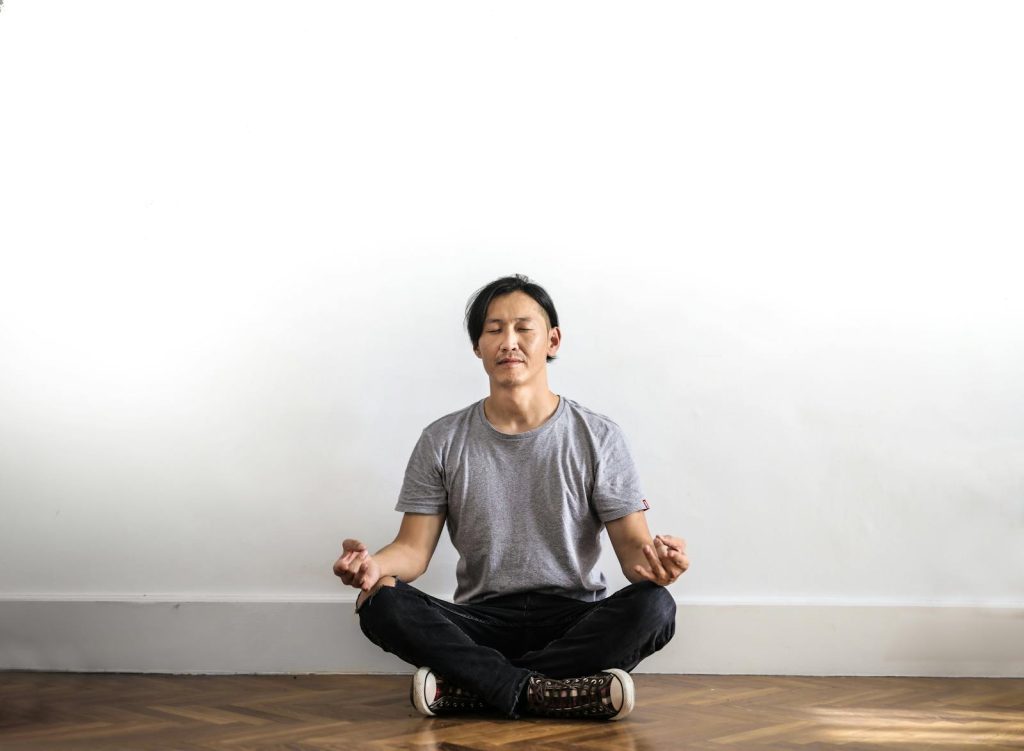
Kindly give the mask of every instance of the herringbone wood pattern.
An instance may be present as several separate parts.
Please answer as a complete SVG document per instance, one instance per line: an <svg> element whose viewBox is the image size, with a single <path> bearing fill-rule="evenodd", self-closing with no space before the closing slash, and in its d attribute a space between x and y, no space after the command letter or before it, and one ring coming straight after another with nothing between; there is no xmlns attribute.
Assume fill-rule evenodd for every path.
<svg viewBox="0 0 1024 751"><path fill-rule="evenodd" d="M709 749L835 748L856 749L1024 749L1024 679L999 679L636 675L637 708L629 718L618 723L523 719L515 722L489 715L425 719L416 714L408 701L408 676L190 676L0 672L0 750L9 751L48 749L196 749L242 751L249 749L502 750Z"/></svg>

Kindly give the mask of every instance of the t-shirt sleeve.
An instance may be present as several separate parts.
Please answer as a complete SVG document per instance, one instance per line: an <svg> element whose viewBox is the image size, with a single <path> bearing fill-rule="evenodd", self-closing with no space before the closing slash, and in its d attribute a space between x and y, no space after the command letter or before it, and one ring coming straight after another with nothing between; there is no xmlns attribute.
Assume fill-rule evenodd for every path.
<svg viewBox="0 0 1024 751"><path fill-rule="evenodd" d="M647 510L649 506L641 486L638 472L628 443L622 430L616 425L608 434L598 450L592 498L593 507L602 522L608 522L622 517L634 512Z"/></svg>
<svg viewBox="0 0 1024 751"><path fill-rule="evenodd" d="M448 495L445 485L441 457L424 429L412 452L406 468L403 484L395 507L396 511L430 514L443 513L447 508Z"/></svg>

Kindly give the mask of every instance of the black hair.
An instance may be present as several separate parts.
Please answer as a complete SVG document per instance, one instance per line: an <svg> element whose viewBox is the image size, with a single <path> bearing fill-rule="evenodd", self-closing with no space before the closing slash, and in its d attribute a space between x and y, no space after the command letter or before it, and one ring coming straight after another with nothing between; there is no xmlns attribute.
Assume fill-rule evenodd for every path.
<svg viewBox="0 0 1024 751"><path fill-rule="evenodd" d="M558 326L558 317L553 302L545 289L522 274L516 274L494 280L474 293L467 304L465 322L468 334L474 350L478 347L479 339L482 333L486 315L490 302L497 297L518 291L524 292L536 301L548 316L549 329ZM545 361L552 362L557 357L547 356Z"/></svg>

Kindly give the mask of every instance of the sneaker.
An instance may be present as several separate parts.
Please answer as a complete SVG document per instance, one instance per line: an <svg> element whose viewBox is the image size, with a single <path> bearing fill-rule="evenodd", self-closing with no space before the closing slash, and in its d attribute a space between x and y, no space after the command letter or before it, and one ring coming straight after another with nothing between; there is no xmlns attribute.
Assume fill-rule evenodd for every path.
<svg viewBox="0 0 1024 751"><path fill-rule="evenodd" d="M462 688L450 683L427 667L422 667L414 674L411 690L411 700L415 708L424 716L434 716L440 714L451 714L488 709L488 705L476 695Z"/></svg>
<svg viewBox="0 0 1024 751"><path fill-rule="evenodd" d="M542 676L533 676L529 679L527 693L527 711L532 714L553 717L621 720L631 712L634 706L635 693L632 679L628 673L619 669L608 669L595 675L566 679L553 679Z"/></svg>

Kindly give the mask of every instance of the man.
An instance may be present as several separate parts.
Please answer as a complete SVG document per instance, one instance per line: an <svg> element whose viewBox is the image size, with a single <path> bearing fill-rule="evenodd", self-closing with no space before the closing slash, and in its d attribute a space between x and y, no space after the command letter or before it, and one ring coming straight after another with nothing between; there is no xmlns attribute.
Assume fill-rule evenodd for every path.
<svg viewBox="0 0 1024 751"><path fill-rule="evenodd" d="M634 687L628 671L667 643L674 635L675 603L665 588L689 567L684 540L663 534L652 539L643 513L649 508L622 430L611 420L549 390L547 368L562 343L556 310L545 290L519 274L495 280L475 293L467 306L466 325L473 348L490 380L490 396L427 425L410 456L396 509L405 513L396 539L372 556L362 542L347 538L333 570L343 583L361 589L355 608L364 634L376 645L419 668L413 679L411 702L424 715L491 709L513 719L524 713L546 716L622 719L634 708ZM426 571L445 523L459 558L454 603L422 593L409 584ZM595 570L603 525L630 585L608 597L604 575Z"/></svg>

